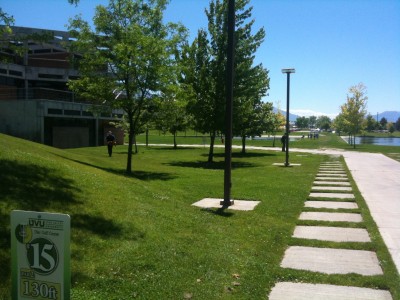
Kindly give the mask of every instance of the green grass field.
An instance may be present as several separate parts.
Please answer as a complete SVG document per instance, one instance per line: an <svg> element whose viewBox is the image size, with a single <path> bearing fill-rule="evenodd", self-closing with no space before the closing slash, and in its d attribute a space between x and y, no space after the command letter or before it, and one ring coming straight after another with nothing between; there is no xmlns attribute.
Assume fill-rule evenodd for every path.
<svg viewBox="0 0 400 300"><path fill-rule="evenodd" d="M370 287L390 290L394 299L400 299L400 279L371 217L359 192L355 194L365 221L357 226L366 227L371 234L372 242L356 246L361 249L376 250L384 272L384 276L331 275L279 268L286 247L299 241L291 237L296 224L303 224L298 220L321 162L332 160L331 156L291 154L291 163L302 163L301 167L285 168L273 166L273 162L285 162L284 153L275 151L250 151L242 156L237 149L233 154L232 193L233 199L256 200L262 201L253 212L196 208L190 204L207 197L223 198L224 149L216 149L215 164L206 164L208 148L183 148L139 146L139 153L133 156L133 173L130 177L125 174L127 146L114 147L114 157L108 158L106 147L98 147L62 150L49 147L0 134L3 142L0 149L0 299L9 299L11 283L10 268L10 212L15 209L65 213L71 215L71 299L265 299L277 281L297 281ZM301 240L301 244L328 247L350 247L349 243L330 243ZM155 135L150 138L150 143L172 143L172 138ZM324 147L340 144L340 140L318 141ZM144 136L139 136L139 142L144 142ZM184 143L181 136L178 144Z"/></svg>

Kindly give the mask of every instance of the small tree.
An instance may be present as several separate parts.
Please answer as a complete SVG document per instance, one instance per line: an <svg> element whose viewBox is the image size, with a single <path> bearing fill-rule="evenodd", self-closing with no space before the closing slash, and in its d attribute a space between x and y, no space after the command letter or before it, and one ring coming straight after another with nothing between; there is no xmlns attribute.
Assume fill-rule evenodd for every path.
<svg viewBox="0 0 400 300"><path fill-rule="evenodd" d="M381 126L381 128L385 130L386 129L387 129L388 122L386 118L384 117L383 116L379 122Z"/></svg>
<svg viewBox="0 0 400 300"><path fill-rule="evenodd" d="M388 129L390 134L393 134L395 130L395 128L394 123L390 122L388 125Z"/></svg>
<svg viewBox="0 0 400 300"><path fill-rule="evenodd" d="M395 123L395 129L398 131L400 131L400 116Z"/></svg>
<svg viewBox="0 0 400 300"><path fill-rule="evenodd" d="M366 120L366 124L365 126L367 131L370 132L375 129L377 124L375 123L377 123L373 116L369 114L368 113Z"/></svg>
<svg viewBox="0 0 400 300"><path fill-rule="evenodd" d="M295 122L297 127L300 128L304 129L305 128L309 128L309 119L307 117L303 116L302 117L298 117Z"/></svg>
<svg viewBox="0 0 400 300"><path fill-rule="evenodd" d="M317 117L315 116L310 116L309 119L309 124L310 128L314 128L316 125Z"/></svg>
<svg viewBox="0 0 400 300"><path fill-rule="evenodd" d="M348 130L349 134L354 136L359 133L363 128L363 123L366 113L366 107L367 103L366 88L361 82L357 85L349 88L350 95L351 96L347 95L347 102L341 106L341 116L343 119L344 127ZM355 149L355 143L353 143L354 147Z"/></svg>
<svg viewBox="0 0 400 300"><path fill-rule="evenodd" d="M157 114L156 112L155 119L156 128L164 133L170 132L173 136L174 149L177 149L177 142L176 138L178 132L186 130L188 123L188 117L186 113L186 102L179 99L177 93L167 93L162 97L158 103Z"/></svg>
<svg viewBox="0 0 400 300"><path fill-rule="evenodd" d="M332 120L327 116L319 116L316 121L316 126L321 129L326 130L330 129L331 128Z"/></svg>

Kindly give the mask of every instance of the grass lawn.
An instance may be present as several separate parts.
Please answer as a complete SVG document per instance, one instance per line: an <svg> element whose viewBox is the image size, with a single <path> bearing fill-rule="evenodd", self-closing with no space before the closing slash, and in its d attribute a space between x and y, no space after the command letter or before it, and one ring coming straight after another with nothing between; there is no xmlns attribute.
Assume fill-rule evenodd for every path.
<svg viewBox="0 0 400 300"><path fill-rule="evenodd" d="M203 148L139 147L139 153L133 156L133 173L130 177L125 174L127 146L114 147L114 157L108 158L106 147L98 147L62 150L49 147L0 134L3 142L0 146L0 274L0 299L10 299L10 212L16 209L68 213L71 217L71 264L72 299L201 299L265 299L277 281L298 281L347 285L387 289L391 291L394 299L400 299L400 279L360 194L356 190L356 197L365 221L357 226L366 227L372 235L373 242L356 246L363 249L376 250L385 273L383 276L331 275L279 268L286 247L292 244L312 245L315 241L298 241L291 237L295 226L302 223L298 220L321 162L332 160L329 156L291 154L291 163L302 163L301 167L287 168L272 166L273 162L285 162L284 153L272 151L249 151L243 156L238 150L233 153L232 192L233 199L256 200L262 201L252 212L196 208L190 204L207 197L223 198L224 149L216 149L215 164L206 165L208 148ZM351 247L348 243L318 243L322 247Z"/></svg>
<svg viewBox="0 0 400 300"><path fill-rule="evenodd" d="M318 139L308 139L306 133L300 132L295 132L290 135L293 136L298 136L305 135L304 139L297 138L295 141L290 141L290 148L313 149L335 148L350 151L355 151L381 153L398 161L400 161L400 147L396 146L391 146L369 145L365 144L356 146L355 150L353 146L348 144L340 137L336 134L324 132L320 134ZM198 133L188 131L188 132L179 134L177 138L178 148L179 145L188 144L190 145L195 144L202 145L206 148L210 145L210 140L208 136L204 136ZM282 134L281 132L276 134L275 144L272 140L247 140L246 146L255 146L269 148L281 148L280 138ZM173 137L169 134L164 135L157 131L150 131L148 142L151 144L173 144ZM144 144L146 141L146 136L143 134L137 137L138 143ZM233 139L233 145L241 146L241 142L240 139ZM389 133L382 134L375 133L374 136L381 137L388 137ZM215 143L217 145L221 145L221 140L217 137ZM390 136L398 137L399 133L396 132Z"/></svg>

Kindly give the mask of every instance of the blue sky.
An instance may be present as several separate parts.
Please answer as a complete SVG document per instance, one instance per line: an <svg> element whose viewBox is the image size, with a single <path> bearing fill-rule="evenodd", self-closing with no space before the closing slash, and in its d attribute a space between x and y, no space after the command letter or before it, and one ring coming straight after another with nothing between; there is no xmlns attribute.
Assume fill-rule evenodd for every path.
<svg viewBox="0 0 400 300"><path fill-rule="evenodd" d="M290 112L304 116L325 114L332 117L340 112L340 106L345 103L349 87L362 82L367 87L368 99L367 110L373 115L379 112L390 110L400 111L400 0L251 0L250 4L253 8L254 28L264 27L266 34L265 41L256 53L256 62L261 63L269 70L270 80L269 96L263 99L286 111L286 75L281 73L281 68L292 67L296 69L296 73L291 75ZM15 25L60 30L66 30L67 20L80 12L88 22L93 16L96 4L107 4L107 0L80 0L78 7L68 4L66 0L1 0L0 7L15 18ZM189 29L192 40L199 28L206 28L207 22L204 10L208 6L209 0L171 0L165 14L165 21L181 22Z"/></svg>

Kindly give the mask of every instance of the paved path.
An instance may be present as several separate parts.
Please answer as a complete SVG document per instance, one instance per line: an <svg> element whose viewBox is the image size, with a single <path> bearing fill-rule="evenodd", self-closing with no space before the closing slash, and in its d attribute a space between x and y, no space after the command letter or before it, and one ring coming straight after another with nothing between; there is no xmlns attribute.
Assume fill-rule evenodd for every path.
<svg viewBox="0 0 400 300"><path fill-rule="evenodd" d="M381 154L344 152L343 156L356 184L367 204L371 214L390 253L394 261L398 271L400 274L400 163Z"/></svg>
<svg viewBox="0 0 400 300"><path fill-rule="evenodd" d="M329 189L317 194L310 192L309 199L314 195L315 201L306 200L304 208L311 207L315 211L302 211L299 220L307 220L318 221L321 226L296 226L293 237L300 239L308 239L326 241L367 243L371 241L367 230L362 228L348 228L349 224L356 222L364 222L361 214L348 212L342 213L334 210L341 209L349 210L357 209L359 205L355 202L351 185L345 190L346 194L343 193L342 187L333 187L328 184L333 180L324 178L319 185L311 189L329 187ZM309 247L292 245L286 249L281 265L282 268L296 269L329 274L346 274L355 273L363 276L384 275L379 263L378 257L374 251L356 250L344 248L329 248ZM277 282L269 296L269 300L308 300L312 299L319 300L365 299L382 300L392 299L390 292L383 290L374 290L348 286L326 285L292 282ZM341 170L333 171L333 168L341 168L339 160L321 163L320 170L332 167L332 174L338 174ZM326 227L326 221L333 221L342 223L341 227ZM331 212L320 211L320 208L330 208ZM351 199L340 197L343 195L352 195ZM348 181L347 175L343 178ZM325 199L331 199L336 201L329 201Z"/></svg>

